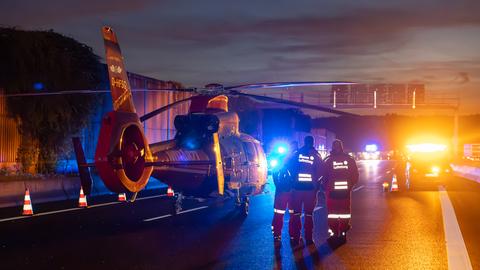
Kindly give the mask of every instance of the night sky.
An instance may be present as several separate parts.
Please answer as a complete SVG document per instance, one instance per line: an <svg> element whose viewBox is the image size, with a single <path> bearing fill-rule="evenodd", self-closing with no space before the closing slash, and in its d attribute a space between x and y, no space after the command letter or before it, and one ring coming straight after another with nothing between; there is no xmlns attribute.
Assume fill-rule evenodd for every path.
<svg viewBox="0 0 480 270"><path fill-rule="evenodd" d="M165 1L132 0L75 1L1 0L0 5L0 24L28 30L35 29L50 29L72 37L92 47L98 55L104 57L100 26L111 25L116 31L130 71L165 80L176 80L188 86L200 86L212 82L230 84L272 81L323 80L343 80L363 82L421 82L426 84L428 91L459 93L461 97L461 113L480 113L480 33L480 0L461 0L343 1L283 1L183 1L179 0Z"/></svg>

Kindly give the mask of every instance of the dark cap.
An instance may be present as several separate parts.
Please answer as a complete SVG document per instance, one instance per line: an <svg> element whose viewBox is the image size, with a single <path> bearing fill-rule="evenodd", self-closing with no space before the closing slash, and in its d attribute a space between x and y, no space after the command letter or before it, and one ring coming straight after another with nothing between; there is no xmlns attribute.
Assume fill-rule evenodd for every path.
<svg viewBox="0 0 480 270"><path fill-rule="evenodd" d="M342 153L344 152L343 145L342 141L338 139L337 139L333 141L332 146L332 153Z"/></svg>
<svg viewBox="0 0 480 270"><path fill-rule="evenodd" d="M313 147L314 145L314 140L313 136L306 136L304 139L304 146L309 147Z"/></svg>

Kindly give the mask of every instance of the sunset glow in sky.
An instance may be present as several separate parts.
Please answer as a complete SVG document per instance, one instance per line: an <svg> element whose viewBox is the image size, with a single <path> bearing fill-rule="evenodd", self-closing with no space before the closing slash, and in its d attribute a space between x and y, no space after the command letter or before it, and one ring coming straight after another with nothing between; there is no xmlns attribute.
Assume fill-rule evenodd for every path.
<svg viewBox="0 0 480 270"><path fill-rule="evenodd" d="M130 71L165 80L176 80L188 86L200 86L212 82L231 84L277 81L343 80L365 82L421 82L426 84L427 91L447 92L461 95L461 113L480 113L480 40L480 0L384 1L220 1L183 1L179 0L159 1L140 0L94 1L17 1L5 0L0 3L0 24L4 26L14 26L25 30L50 29L72 37L94 48L95 52L103 58L103 46L99 28L103 25L110 25L116 30Z"/></svg>

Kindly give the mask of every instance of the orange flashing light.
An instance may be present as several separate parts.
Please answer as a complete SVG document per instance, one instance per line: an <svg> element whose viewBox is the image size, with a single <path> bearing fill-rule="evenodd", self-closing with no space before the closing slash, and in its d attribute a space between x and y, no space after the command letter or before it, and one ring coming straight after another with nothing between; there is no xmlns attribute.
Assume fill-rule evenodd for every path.
<svg viewBox="0 0 480 270"><path fill-rule="evenodd" d="M421 143L423 144L413 144L407 145L407 149L411 152L421 152L425 153L440 152L445 151L447 148L447 146L443 144L425 143Z"/></svg>

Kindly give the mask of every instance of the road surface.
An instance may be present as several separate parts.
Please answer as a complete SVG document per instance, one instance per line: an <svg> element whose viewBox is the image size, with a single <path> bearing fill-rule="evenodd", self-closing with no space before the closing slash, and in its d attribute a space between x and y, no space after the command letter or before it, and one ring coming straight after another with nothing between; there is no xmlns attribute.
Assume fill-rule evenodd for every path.
<svg viewBox="0 0 480 270"><path fill-rule="evenodd" d="M273 196L272 187L267 187L267 193L251 198L250 215L244 218L235 208L232 200L220 200L200 202L186 199L183 212L176 216L169 215L168 198L162 194L146 193L136 203L117 203L111 195L90 200L90 209L77 209L75 201L36 205L32 194L33 207L36 215L32 217L18 217L21 208L0 209L0 269L441 269L480 268L480 210L480 185L464 179L452 177L445 182L445 191L437 185L429 185L408 193L400 184L400 192L382 192L382 183L391 179L396 163L389 161L359 161L360 181L353 194L352 213L352 228L348 236L348 243L338 247L322 245L317 248L309 247L292 250L286 236L280 249L274 249L270 227L272 215Z"/></svg>

